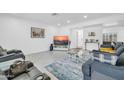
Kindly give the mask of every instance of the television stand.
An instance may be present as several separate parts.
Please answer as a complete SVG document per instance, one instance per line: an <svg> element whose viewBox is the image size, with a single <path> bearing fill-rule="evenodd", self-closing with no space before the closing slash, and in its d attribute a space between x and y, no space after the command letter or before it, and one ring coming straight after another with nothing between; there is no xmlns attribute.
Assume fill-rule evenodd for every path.
<svg viewBox="0 0 124 93"><path fill-rule="evenodd" d="M53 48L53 50L68 50L69 49L68 45L54 45Z"/></svg>

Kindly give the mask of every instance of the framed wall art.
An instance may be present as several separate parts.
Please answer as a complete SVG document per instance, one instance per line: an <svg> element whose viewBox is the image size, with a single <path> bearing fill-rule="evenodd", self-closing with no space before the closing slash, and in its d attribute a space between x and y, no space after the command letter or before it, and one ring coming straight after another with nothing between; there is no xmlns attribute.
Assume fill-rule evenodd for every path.
<svg viewBox="0 0 124 93"><path fill-rule="evenodd" d="M43 28L31 27L31 38L45 38L45 29Z"/></svg>
<svg viewBox="0 0 124 93"><path fill-rule="evenodd" d="M94 32L90 32L89 31L88 36L96 36L96 33Z"/></svg>

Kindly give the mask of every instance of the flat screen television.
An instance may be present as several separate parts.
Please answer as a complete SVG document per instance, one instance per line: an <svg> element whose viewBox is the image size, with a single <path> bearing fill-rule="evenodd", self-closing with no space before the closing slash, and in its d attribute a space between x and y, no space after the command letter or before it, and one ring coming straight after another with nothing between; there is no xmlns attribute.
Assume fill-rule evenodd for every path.
<svg viewBox="0 0 124 93"><path fill-rule="evenodd" d="M68 40L69 40L68 36L54 36L54 45L68 45Z"/></svg>

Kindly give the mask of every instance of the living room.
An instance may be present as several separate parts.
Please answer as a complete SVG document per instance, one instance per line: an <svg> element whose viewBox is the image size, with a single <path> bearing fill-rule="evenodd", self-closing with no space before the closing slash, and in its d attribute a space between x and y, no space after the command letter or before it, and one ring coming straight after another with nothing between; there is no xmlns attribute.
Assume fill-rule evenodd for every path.
<svg viewBox="0 0 124 93"><path fill-rule="evenodd" d="M123 38L124 30L124 9L123 0L29 0L1 0L0 5L0 91L10 93L10 92L17 93L21 93L25 92L30 93L39 93L43 92L48 93L80 93L84 92L89 93L100 93L98 92L107 93L123 93L122 86L123 88L124 72L124 42L124 36Z"/></svg>
<svg viewBox="0 0 124 93"><path fill-rule="evenodd" d="M3 78L4 75L1 75L1 79L18 80L28 80L32 79L34 80L38 79L43 80L86 80L90 80L94 79L98 80L113 79L119 79L123 80L124 78L122 66L124 65L122 59L123 61L123 43L124 39L123 37L124 31L123 33L124 27L124 18L123 20L124 14L122 13L0 13L0 31L1 29L0 35L1 53L0 62L1 62L0 66L1 70L5 73L5 77ZM93 60L99 62L101 69L96 67L92 74L89 67L93 66L91 64ZM107 68L107 66L110 70L105 71L101 71L101 70ZM26 66L32 68L31 70L27 70ZM27 77L27 73L28 75L30 77ZM119 55L116 53L119 52ZM121 59L119 58L121 55ZM116 72L117 74L113 74ZM94 61L95 66L96 65ZM89 70L89 72L86 71ZM98 69L98 73L97 70Z"/></svg>

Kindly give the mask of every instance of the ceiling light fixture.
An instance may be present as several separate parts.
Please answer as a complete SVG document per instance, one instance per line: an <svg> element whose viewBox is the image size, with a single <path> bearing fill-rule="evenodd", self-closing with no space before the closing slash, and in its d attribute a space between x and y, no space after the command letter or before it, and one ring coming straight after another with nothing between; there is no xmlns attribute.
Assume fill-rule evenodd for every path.
<svg viewBox="0 0 124 93"><path fill-rule="evenodd" d="M67 23L70 23L72 21L68 20L67 19Z"/></svg>
<svg viewBox="0 0 124 93"><path fill-rule="evenodd" d="M82 17L84 17L86 20L87 16L86 15Z"/></svg>
<svg viewBox="0 0 124 93"><path fill-rule="evenodd" d="M59 26L61 26L61 24L56 24Z"/></svg>

